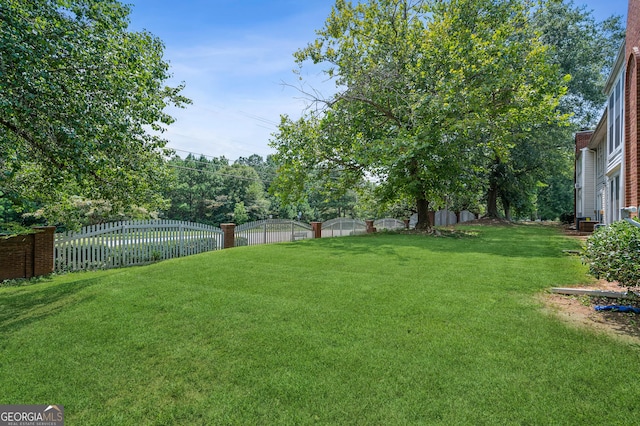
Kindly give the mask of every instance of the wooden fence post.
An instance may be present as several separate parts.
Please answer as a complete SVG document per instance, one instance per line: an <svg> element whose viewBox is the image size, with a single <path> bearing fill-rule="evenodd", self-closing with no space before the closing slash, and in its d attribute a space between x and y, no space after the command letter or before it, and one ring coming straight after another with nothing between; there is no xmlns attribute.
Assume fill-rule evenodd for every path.
<svg viewBox="0 0 640 426"><path fill-rule="evenodd" d="M223 230L224 236L224 242L223 247L224 249L231 248L235 246L235 223L226 223L219 226Z"/></svg>

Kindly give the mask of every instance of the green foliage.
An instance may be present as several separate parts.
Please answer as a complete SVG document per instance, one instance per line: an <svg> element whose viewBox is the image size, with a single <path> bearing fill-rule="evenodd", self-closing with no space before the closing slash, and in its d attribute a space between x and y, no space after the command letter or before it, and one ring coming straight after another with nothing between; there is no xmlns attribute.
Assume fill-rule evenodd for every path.
<svg viewBox="0 0 640 426"><path fill-rule="evenodd" d="M466 0L447 2L427 1L378 0L354 5L344 1L337 2L316 41L295 53L301 67L306 60L324 65L328 76L335 80L338 92L332 99L314 99L321 105L295 122L284 116L272 144L278 151L276 156L281 165L276 183L277 193L286 201L299 200L307 189L304 182L319 175L329 188L351 188L366 176L375 178L380 187L379 192L385 201L393 202L406 197L412 199L418 211L418 227L429 227L426 212L428 204L443 204L446 197L465 193L481 179L489 161L508 159L510 148L524 135L545 123L558 123L566 119L555 110L565 90L565 81L549 60L548 51L528 24L525 3L514 1Z"/></svg>
<svg viewBox="0 0 640 426"><path fill-rule="evenodd" d="M553 173L546 176L543 183L539 185L536 203L537 207L537 218L544 220L560 220L564 222L568 217L573 217L574 204L573 167L571 167L571 162L567 162L567 165ZM567 223L572 222L571 218Z"/></svg>
<svg viewBox="0 0 640 426"><path fill-rule="evenodd" d="M60 202L52 206L35 210L31 212L27 212L22 215L23 219L42 220L48 219L60 224L58 228L66 230L77 230L84 226L92 225L114 221L152 219L158 219L157 213L148 211L146 208L133 205L116 207L113 203L107 200L94 200L72 195L64 199Z"/></svg>
<svg viewBox="0 0 640 426"><path fill-rule="evenodd" d="M15 222L3 222L5 223L0 222L0 238L9 238L18 235L23 235L32 233L36 232L31 228L29 228Z"/></svg>
<svg viewBox="0 0 640 426"><path fill-rule="evenodd" d="M573 0L543 0L532 16L532 24L540 33L544 43L552 47L552 61L557 64L563 73L571 75L571 80L568 84L568 92L561 102L561 107L564 111L572 113L572 122L582 128L597 125L606 98L603 89L625 35L624 24L620 16L612 16L601 22L597 21L586 5L575 6Z"/></svg>
<svg viewBox="0 0 640 426"><path fill-rule="evenodd" d="M35 211L40 207L37 203L31 202L23 198L20 194L15 191L8 191L0 189L0 223L11 224L26 227L44 223L36 218L27 216L24 214Z"/></svg>
<svg viewBox="0 0 640 426"><path fill-rule="evenodd" d="M560 99L559 110L570 115L571 127L558 127L555 123L547 124L517 140L507 160L494 161L489 174L490 192L495 191L490 208L497 215L496 203L501 202L506 216L533 218L554 219L565 213L573 211L573 178L574 132L579 128L594 126L600 118L605 97L603 89L611 67L624 37L624 29L620 17L611 17L602 22L597 22L586 6L575 7L573 1L557 0L542 0L531 14L531 25L540 35L542 41L549 49L549 59L556 67L560 75L571 75L567 85L567 93Z"/></svg>
<svg viewBox="0 0 640 426"><path fill-rule="evenodd" d="M219 173L222 168L226 167L229 163L225 157L208 159L203 156L197 157L189 154L185 159L175 156L169 160L169 166L173 169L175 185L165 188L164 195L169 201L170 205L164 212L164 216L169 219L186 221L217 225L228 220L219 221L214 210L218 204L217 198L223 191L223 180Z"/></svg>
<svg viewBox="0 0 640 426"><path fill-rule="evenodd" d="M222 179L222 186L224 190L218 198L218 201L216 213L219 218L224 217L226 221L232 220L234 211L238 202L242 202L246 212L248 220L256 220L263 219L268 215L269 203L265 196L264 185L255 169L250 166L236 163L236 164L222 168L220 172Z"/></svg>
<svg viewBox="0 0 640 426"><path fill-rule="evenodd" d="M267 216L270 205L263 183L257 170L261 166L265 167L261 171L268 173L267 167L263 162L261 157L256 155L249 157L252 165L246 164L246 158L231 165L225 157L208 159L203 156L197 158L189 154L185 159L175 156L168 162L174 171L175 185L166 189L165 196L170 202L170 206L165 212L165 217L169 219L182 220L215 225L236 220L237 209L244 209L239 217L242 221L263 219Z"/></svg>
<svg viewBox="0 0 640 426"><path fill-rule="evenodd" d="M626 221L619 221L598 229L588 238L584 252L584 260L589 264L589 272L597 278L603 278L609 281L616 281L622 286L632 287L640 285L640 228Z"/></svg>
<svg viewBox="0 0 640 426"><path fill-rule="evenodd" d="M110 201L116 209L136 204L154 209L163 204L158 191L167 184L169 173L165 165L165 141L148 130L161 131L174 120L163 110L169 105L180 106L190 101L179 94L182 87L174 88L164 86L169 77L168 64L162 59L163 43L147 32L128 32L129 7L115 0L45 0L35 1L5 0L0 5L1 24L0 29L0 187L20 194L23 199L39 203L47 217L50 209L71 195Z"/></svg>
<svg viewBox="0 0 640 426"><path fill-rule="evenodd" d="M236 203L233 213L233 222L238 225L242 224L248 221L249 217L243 201L239 201L241 202Z"/></svg>

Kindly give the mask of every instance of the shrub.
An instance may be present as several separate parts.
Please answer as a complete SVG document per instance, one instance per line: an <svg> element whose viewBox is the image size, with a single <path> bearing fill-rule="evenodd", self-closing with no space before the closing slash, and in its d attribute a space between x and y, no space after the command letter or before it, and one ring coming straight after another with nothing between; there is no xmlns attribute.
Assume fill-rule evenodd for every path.
<svg viewBox="0 0 640 426"><path fill-rule="evenodd" d="M631 287L640 285L640 228L625 221L618 221L606 227L598 228L587 240L583 258L589 265L589 272L597 278L603 278L609 281L617 281L622 286Z"/></svg>
<svg viewBox="0 0 640 426"><path fill-rule="evenodd" d="M560 216L560 221L564 224L569 224L574 223L575 219L575 217L573 213L562 213Z"/></svg>

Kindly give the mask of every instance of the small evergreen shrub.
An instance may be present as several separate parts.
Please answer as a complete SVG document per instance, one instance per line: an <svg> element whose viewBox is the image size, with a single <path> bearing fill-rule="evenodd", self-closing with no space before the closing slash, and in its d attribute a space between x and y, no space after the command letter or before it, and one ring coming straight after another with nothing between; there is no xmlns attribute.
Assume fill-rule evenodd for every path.
<svg viewBox="0 0 640 426"><path fill-rule="evenodd" d="M602 278L608 281L618 281L620 286L632 287L640 285L640 228L625 221L618 221L608 226L599 228L587 239L583 259L589 266L589 273L598 278Z"/></svg>
<svg viewBox="0 0 640 426"><path fill-rule="evenodd" d="M569 224L574 223L575 217L573 213L562 213L559 218L562 223L565 224Z"/></svg>

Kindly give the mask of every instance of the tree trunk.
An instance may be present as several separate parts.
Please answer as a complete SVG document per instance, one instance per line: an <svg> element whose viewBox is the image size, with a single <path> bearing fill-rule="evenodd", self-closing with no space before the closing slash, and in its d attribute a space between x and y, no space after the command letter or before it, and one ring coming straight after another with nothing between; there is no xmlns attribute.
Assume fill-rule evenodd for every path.
<svg viewBox="0 0 640 426"><path fill-rule="evenodd" d="M493 218L499 218L497 203L498 195L498 191L497 186L495 182L491 182L488 192L487 199L487 212L486 217Z"/></svg>
<svg viewBox="0 0 640 426"><path fill-rule="evenodd" d="M416 204L417 210L418 220L415 229L422 230L428 230L432 227L429 218L429 202L423 197L419 197Z"/></svg>
<svg viewBox="0 0 640 426"><path fill-rule="evenodd" d="M503 198L502 199L504 209L505 219L509 221L511 220L511 212L510 203Z"/></svg>
<svg viewBox="0 0 640 426"><path fill-rule="evenodd" d="M486 217L493 218L499 218L499 214L497 205L498 195L498 176L496 176L498 173L500 162L500 160L497 156L494 160L494 164L490 171L489 182L489 187L487 197L487 212Z"/></svg>

